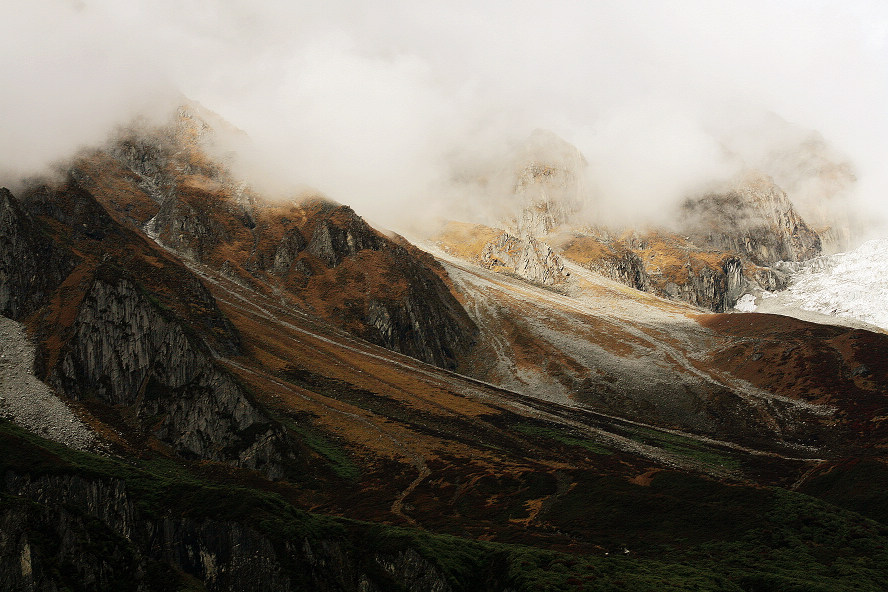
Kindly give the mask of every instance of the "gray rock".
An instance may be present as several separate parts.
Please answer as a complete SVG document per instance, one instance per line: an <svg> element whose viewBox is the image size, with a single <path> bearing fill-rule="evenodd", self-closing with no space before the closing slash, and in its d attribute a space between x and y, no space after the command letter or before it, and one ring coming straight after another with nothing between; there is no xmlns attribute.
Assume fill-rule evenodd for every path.
<svg viewBox="0 0 888 592"><path fill-rule="evenodd" d="M172 314L164 310L119 270L106 265L100 268L81 304L74 322L72 336L64 348L59 364L50 377L51 383L74 399L96 397L110 404L132 407L146 428L184 457L213 460L262 471L272 478L282 477L286 446L284 432L250 398L228 373L218 368L209 349L201 339L188 331Z"/></svg>
<svg viewBox="0 0 888 592"><path fill-rule="evenodd" d="M528 280L544 285L550 286L562 283L567 279L569 272L564 272L564 266L560 258L549 245L541 242L529 235L521 238L504 233L496 239L485 246L481 256L481 265L489 269L499 268L503 267Z"/></svg>
<svg viewBox="0 0 888 592"><path fill-rule="evenodd" d="M353 255L362 249L381 250L386 246L384 240L347 206L340 206L338 216L346 218L343 224L336 224L329 219L322 219L315 228L307 248L308 252L325 262L328 267L335 267L346 257Z"/></svg>
<svg viewBox="0 0 888 592"><path fill-rule="evenodd" d="M748 179L730 191L718 194L711 194L697 200L688 200L683 207L683 212L686 217L685 231L692 236L696 244L736 253L747 258L759 266L769 266L781 261L799 261L809 259L821 253L820 237L810 228L796 211L785 193L768 178L758 176Z"/></svg>
<svg viewBox="0 0 888 592"><path fill-rule="evenodd" d="M53 244L38 224L23 208L7 189L0 187L0 314L16 319L21 319L44 303L55 288L59 286L74 266L76 259L73 255Z"/></svg>

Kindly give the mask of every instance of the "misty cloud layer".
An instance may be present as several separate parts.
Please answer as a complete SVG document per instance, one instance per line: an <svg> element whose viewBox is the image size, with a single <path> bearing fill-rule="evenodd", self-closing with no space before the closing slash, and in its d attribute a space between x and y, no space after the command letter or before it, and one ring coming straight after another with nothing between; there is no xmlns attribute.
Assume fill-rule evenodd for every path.
<svg viewBox="0 0 888 592"><path fill-rule="evenodd" d="M213 110L249 134L255 150L244 157L245 168L270 188L314 187L373 220L395 225L406 216L445 211L471 197L454 193L452 180L468 173L466 162L494 160L537 128L550 129L579 148L588 161L598 207L613 217L639 216L644 221L657 220L680 198L734 172L744 159L766 168L770 154L787 143L785 136L758 124L771 112L797 130L818 130L837 154L853 163L858 180L853 201L860 217L887 219L888 157L888 6L880 2L595 2L404 2L371 7L366 3L334 1L303 8L302 3L193 0L142 2L36 0L0 7L0 116L0 184L41 170L82 146L99 143L114 127L138 115L157 117L187 96Z"/></svg>

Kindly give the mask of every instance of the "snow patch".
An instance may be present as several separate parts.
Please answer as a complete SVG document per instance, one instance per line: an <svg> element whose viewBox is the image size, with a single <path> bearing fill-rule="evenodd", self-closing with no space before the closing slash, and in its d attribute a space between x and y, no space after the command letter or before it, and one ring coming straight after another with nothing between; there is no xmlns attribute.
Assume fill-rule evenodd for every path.
<svg viewBox="0 0 888 592"><path fill-rule="evenodd" d="M741 312L754 312L757 307L755 303L756 299L754 295L750 294L744 294L736 303L734 307L735 310Z"/></svg>
<svg viewBox="0 0 888 592"><path fill-rule="evenodd" d="M817 258L801 264L795 272L790 285L781 296L804 310L832 316L850 318L883 328L888 330L888 239L878 239L866 242L854 251Z"/></svg>

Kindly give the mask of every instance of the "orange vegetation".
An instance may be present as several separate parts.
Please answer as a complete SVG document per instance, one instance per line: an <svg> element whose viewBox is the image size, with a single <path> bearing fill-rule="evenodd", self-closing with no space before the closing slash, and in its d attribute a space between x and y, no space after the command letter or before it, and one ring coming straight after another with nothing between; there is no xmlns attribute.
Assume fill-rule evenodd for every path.
<svg viewBox="0 0 888 592"><path fill-rule="evenodd" d="M462 259L475 262L480 261L485 246L495 240L505 232L501 230L477 224L449 221L444 227L433 239L446 251Z"/></svg>

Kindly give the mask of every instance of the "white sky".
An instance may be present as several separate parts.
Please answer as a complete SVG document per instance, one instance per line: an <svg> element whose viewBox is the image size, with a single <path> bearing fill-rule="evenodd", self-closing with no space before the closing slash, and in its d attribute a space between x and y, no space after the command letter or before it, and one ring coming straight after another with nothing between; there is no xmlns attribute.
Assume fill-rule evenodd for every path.
<svg viewBox="0 0 888 592"><path fill-rule="evenodd" d="M369 217L385 220L397 213L431 207L436 189L449 174L449 155L497 149L539 127L551 129L578 146L603 175L603 190L633 209L654 208L722 167L717 144L705 127L714 117L733 118L736 111L767 109L796 125L819 131L854 162L860 178L857 208L888 219L888 3L880 1L646 1L542 2L501 1L317 2L222 0L29 0L6 0L0 6L0 178L33 172L85 144L100 142L115 124L169 107L183 94L219 113L251 136L268 168L289 182L311 185Z"/></svg>

